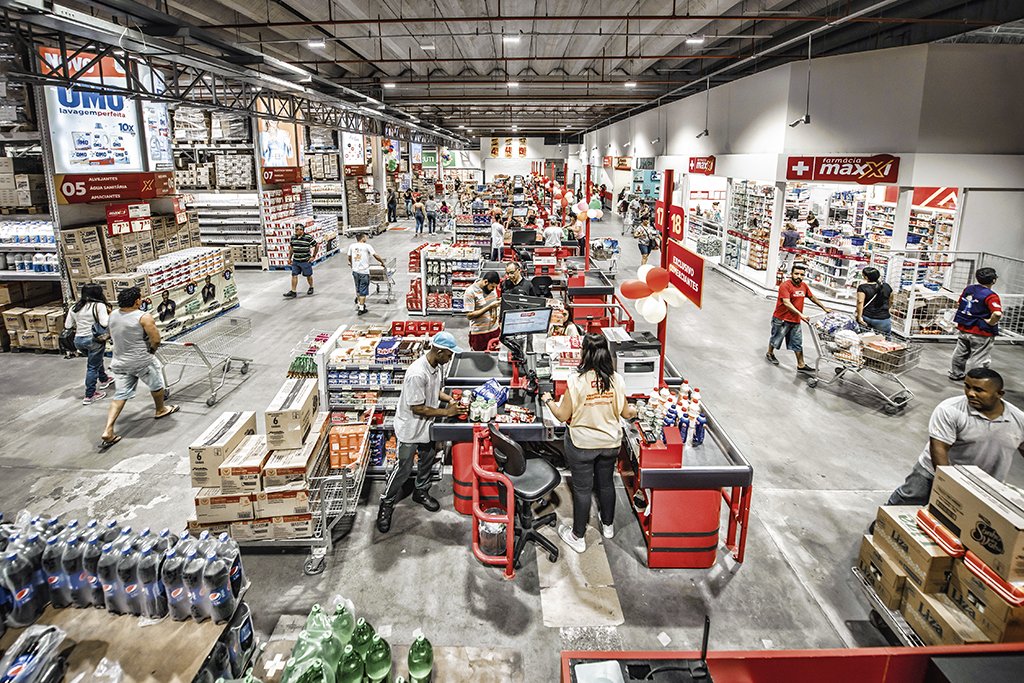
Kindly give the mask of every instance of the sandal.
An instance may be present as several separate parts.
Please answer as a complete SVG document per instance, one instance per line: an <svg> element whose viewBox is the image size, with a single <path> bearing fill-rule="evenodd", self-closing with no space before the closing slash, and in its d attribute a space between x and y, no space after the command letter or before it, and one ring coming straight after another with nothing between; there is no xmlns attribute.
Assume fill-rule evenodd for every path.
<svg viewBox="0 0 1024 683"><path fill-rule="evenodd" d="M179 411L181 406L177 405L172 405L174 406L169 406L167 412L160 415L155 416L154 420L155 419L159 420L169 416Z"/></svg>
<svg viewBox="0 0 1024 683"><path fill-rule="evenodd" d="M100 442L99 447L100 453L108 449L122 440L122 436L116 435L111 439L109 440L101 438L101 444Z"/></svg>

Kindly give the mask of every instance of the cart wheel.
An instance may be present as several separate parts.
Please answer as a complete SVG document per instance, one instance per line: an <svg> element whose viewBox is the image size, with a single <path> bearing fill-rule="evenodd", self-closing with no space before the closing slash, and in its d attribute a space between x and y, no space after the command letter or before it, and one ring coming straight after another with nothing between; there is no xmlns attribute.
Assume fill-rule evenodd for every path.
<svg viewBox="0 0 1024 683"><path fill-rule="evenodd" d="M558 556L558 555L553 553L549 553L547 557L548 557L549 562L553 563L557 562Z"/></svg>
<svg viewBox="0 0 1024 683"><path fill-rule="evenodd" d="M206 404L211 407L212 407L217 403L217 399L216 395L212 395L206 400Z"/></svg>
<svg viewBox="0 0 1024 683"><path fill-rule="evenodd" d="M224 363L224 372L227 372L231 370L232 366L232 364L230 360L226 360Z"/></svg>
<svg viewBox="0 0 1024 683"><path fill-rule="evenodd" d="M248 373L249 368L249 364L250 363L247 362L243 363L240 369L240 373L244 375Z"/></svg>
<svg viewBox="0 0 1024 683"><path fill-rule="evenodd" d="M326 558L324 557L317 559L310 557L305 561L303 570L305 575L310 576L315 576L323 573L326 566Z"/></svg>
<svg viewBox="0 0 1024 683"><path fill-rule="evenodd" d="M902 406L898 405L886 405L883 409L884 413L891 416L898 414L902 410Z"/></svg>
<svg viewBox="0 0 1024 683"><path fill-rule="evenodd" d="M872 610L869 614L869 622L877 629L884 632L888 632L890 630L887 624L883 620L877 611Z"/></svg>
<svg viewBox="0 0 1024 683"><path fill-rule="evenodd" d="M818 383L818 379L809 379L807 382L807 386L812 389L816 387Z"/></svg>
<svg viewBox="0 0 1024 683"><path fill-rule="evenodd" d="M164 393L164 400L168 400L170 398L171 394L171 389L169 388L165 388Z"/></svg>
<svg viewBox="0 0 1024 683"><path fill-rule="evenodd" d="M836 375L841 375L845 372L845 368L841 367L837 367L833 369Z"/></svg>

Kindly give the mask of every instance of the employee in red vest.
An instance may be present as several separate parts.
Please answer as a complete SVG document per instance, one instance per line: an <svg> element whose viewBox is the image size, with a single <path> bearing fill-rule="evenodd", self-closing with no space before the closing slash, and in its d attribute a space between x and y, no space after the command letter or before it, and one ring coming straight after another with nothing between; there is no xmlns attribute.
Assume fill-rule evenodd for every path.
<svg viewBox="0 0 1024 683"><path fill-rule="evenodd" d="M959 332L957 342L948 376L952 381L963 381L967 367L988 367L995 336L998 334L998 323L1003 315L999 296L990 288L997 280L997 273L993 268L985 267L977 270L975 274L976 284L971 284L964 289L959 299L957 311L954 320L957 324Z"/></svg>

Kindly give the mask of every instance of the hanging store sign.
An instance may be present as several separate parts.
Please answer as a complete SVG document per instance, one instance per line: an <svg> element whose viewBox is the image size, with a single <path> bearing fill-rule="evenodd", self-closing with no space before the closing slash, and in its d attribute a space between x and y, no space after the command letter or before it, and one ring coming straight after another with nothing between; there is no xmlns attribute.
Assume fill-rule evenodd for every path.
<svg viewBox="0 0 1024 683"><path fill-rule="evenodd" d="M632 169L632 157L616 157L614 166L615 170L628 171Z"/></svg>
<svg viewBox="0 0 1024 683"><path fill-rule="evenodd" d="M635 160L635 170L654 170L655 166L655 157L637 157Z"/></svg>
<svg viewBox="0 0 1024 683"><path fill-rule="evenodd" d="M612 168L613 162L613 156L604 156L603 159L602 166L605 168Z"/></svg>
<svg viewBox="0 0 1024 683"><path fill-rule="evenodd" d="M684 237L685 223L685 214L681 206L672 205L669 212L667 230L667 236L672 239L682 241Z"/></svg>
<svg viewBox="0 0 1024 683"><path fill-rule="evenodd" d="M900 158L886 153L872 156L830 156L824 157L794 156L788 157L786 175L787 180L845 182L869 185L880 183L897 184Z"/></svg>
<svg viewBox="0 0 1024 683"><path fill-rule="evenodd" d="M56 174L53 178L59 204L69 204L146 199L175 195L173 172L146 172L144 173L130 173L95 175L73 174Z"/></svg>
<svg viewBox="0 0 1024 683"><path fill-rule="evenodd" d="M714 175L715 172L716 160L715 156L707 156L703 157L689 157L688 172L692 174L701 174L709 176Z"/></svg>
<svg viewBox="0 0 1024 683"><path fill-rule="evenodd" d="M275 119L259 119L259 133L260 151L263 167L292 167L298 165L297 146L297 125L290 122L282 122Z"/></svg>
<svg viewBox="0 0 1024 683"><path fill-rule="evenodd" d="M702 307L704 260L701 256L687 249L678 241L669 239L666 244L667 268L669 272L669 282L700 309Z"/></svg>
<svg viewBox="0 0 1024 683"><path fill-rule="evenodd" d="M410 143L410 151L411 163L414 165L422 165L423 145L418 143Z"/></svg>
<svg viewBox="0 0 1024 683"><path fill-rule="evenodd" d="M344 132L342 133L343 155L343 164L347 166L361 166L365 164L363 145L363 135Z"/></svg>
<svg viewBox="0 0 1024 683"><path fill-rule="evenodd" d="M283 184L297 184L302 182L303 178L302 168L298 167L266 167L262 169L262 179L264 184L270 184L274 185Z"/></svg>
<svg viewBox="0 0 1024 683"><path fill-rule="evenodd" d="M422 150L422 164L423 168L437 168L437 150Z"/></svg>
<svg viewBox="0 0 1024 683"><path fill-rule="evenodd" d="M656 200L654 215L654 226L663 236L665 232L665 223L666 216L665 205L662 200Z"/></svg>

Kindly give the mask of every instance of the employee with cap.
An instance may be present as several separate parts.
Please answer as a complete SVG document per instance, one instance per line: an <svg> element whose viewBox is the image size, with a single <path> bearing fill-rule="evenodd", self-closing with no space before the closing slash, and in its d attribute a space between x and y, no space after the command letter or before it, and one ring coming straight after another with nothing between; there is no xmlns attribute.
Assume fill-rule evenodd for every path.
<svg viewBox="0 0 1024 683"><path fill-rule="evenodd" d="M379 507L376 525L381 534L390 531L394 506L402 496L403 489L412 471L415 453L419 455L413 500L431 512L439 510L441 505L430 495L431 473L435 458L435 446L430 437L430 428L434 418L458 415L462 411L458 405L442 408L440 404L451 402L453 398L442 391L442 367L451 361L453 355L463 352L449 332L440 332L433 337L428 350L408 367L406 372L395 417L395 431L398 442L397 464L389 474Z"/></svg>

